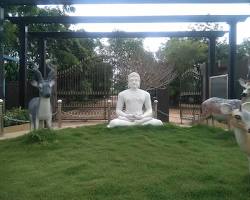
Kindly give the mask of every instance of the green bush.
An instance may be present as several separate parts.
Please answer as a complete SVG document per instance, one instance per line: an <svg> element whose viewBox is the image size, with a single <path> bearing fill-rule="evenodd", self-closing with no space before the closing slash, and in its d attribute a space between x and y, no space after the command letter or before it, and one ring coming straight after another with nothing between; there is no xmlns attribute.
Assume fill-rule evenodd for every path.
<svg viewBox="0 0 250 200"><path fill-rule="evenodd" d="M48 129L38 129L40 130L36 130L32 131L26 135L25 140L27 143L34 144L34 143L43 144L53 143L55 141L56 137L55 131Z"/></svg>
<svg viewBox="0 0 250 200"><path fill-rule="evenodd" d="M8 110L6 111L4 121L4 125L5 127L10 126L17 125L25 123L26 122L20 122L23 121L29 121L29 115L27 110L19 108L12 108L14 109ZM17 121L12 120L9 119L16 119ZM22 120L20 121L17 120Z"/></svg>

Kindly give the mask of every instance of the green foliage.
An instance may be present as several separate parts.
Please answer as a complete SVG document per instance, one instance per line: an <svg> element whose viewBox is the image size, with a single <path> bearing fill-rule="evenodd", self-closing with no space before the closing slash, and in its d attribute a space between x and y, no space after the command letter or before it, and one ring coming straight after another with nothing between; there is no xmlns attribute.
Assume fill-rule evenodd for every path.
<svg viewBox="0 0 250 200"><path fill-rule="evenodd" d="M85 94L88 94L84 96L84 101L85 100L88 100L89 96L90 95L87 95L92 93L92 87L91 82L85 79L86 80L82 80L80 83L80 86L81 90L85 92ZM82 100L83 100L83 99L79 99Z"/></svg>
<svg viewBox="0 0 250 200"><path fill-rule="evenodd" d="M47 58L53 58L55 67L56 65L58 70L63 70L68 68L72 66L79 66L77 67L93 65L97 59L100 60L94 50L96 46L95 40L91 39L47 39L46 46ZM49 7L42 8L31 6L18 6L10 7L5 9L6 14L14 16L62 16L67 15L68 12L72 12L75 10L74 7L68 5L64 5L62 9L58 7L53 8ZM5 54L16 57L18 54L19 44L18 39L18 27L14 25L9 22L4 23L5 37L4 41L5 49ZM30 24L29 27L29 31L35 31L33 32L42 31L42 32L49 31L54 31L58 32L67 31L71 31L68 24ZM39 62L38 51L38 40L30 38L28 45L28 60L38 63ZM9 62L5 65L7 80L16 81L18 77L18 67L14 64Z"/></svg>
<svg viewBox="0 0 250 200"><path fill-rule="evenodd" d="M219 25L221 24L215 23L211 23L208 22L204 23L199 23L194 25L190 25L189 28L190 30L195 31L214 31L223 30L223 26Z"/></svg>
<svg viewBox="0 0 250 200"><path fill-rule="evenodd" d="M250 37L246 39L245 39L241 45L239 45L238 50L238 54L242 56L241 57L245 56L250 57Z"/></svg>
<svg viewBox="0 0 250 200"><path fill-rule="evenodd" d="M147 90L156 88L160 88L166 87L167 83L172 80L172 69L167 66L169 65L164 65L156 60L153 53L145 50L143 44L143 40L136 38L113 38L108 40L109 45L100 47L100 53L105 56L106 56L107 62L113 66L114 78L114 89L118 91L123 90L127 88L127 75L132 72L135 71L139 73L141 77L141 88Z"/></svg>
<svg viewBox="0 0 250 200"><path fill-rule="evenodd" d="M228 61L229 50L229 46L226 41L221 41L223 42L218 42L216 45L216 58L218 62L220 59L221 65L227 65Z"/></svg>
<svg viewBox="0 0 250 200"><path fill-rule="evenodd" d="M55 131L48 129L41 129L33 131L32 131L23 137L25 137L24 141L27 143L32 144L43 144L45 145L49 143L52 143L56 141L56 135Z"/></svg>
<svg viewBox="0 0 250 200"><path fill-rule="evenodd" d="M63 64L63 66L67 65L68 66L78 65L79 63L79 62L76 56L75 56L71 53L68 52L64 50L58 50L56 54L56 56L59 60L60 64ZM60 68L62 68L61 66Z"/></svg>
<svg viewBox="0 0 250 200"><path fill-rule="evenodd" d="M200 63L201 63L205 62L207 58L208 46L204 42L200 41L193 40L187 39L181 39L173 38L168 41L167 41L165 45L158 53L159 57L169 64L174 66L176 71L180 74Z"/></svg>
<svg viewBox="0 0 250 200"><path fill-rule="evenodd" d="M233 200L245 200L249 199L250 185L248 163L245 155L240 150L235 141L233 134L220 129L211 128L206 126L197 126L189 128L184 128L166 124L162 127L128 127L109 129L102 125L71 129L71 128L56 131L56 141L47 145L30 145L24 142L25 136L10 140L0 141L0 174L1 178L0 185L0 199L9 200L16 199L20 200L33 199L59 200L70 199L74 200L97 199L107 200L114 199L120 200L129 199L157 200L161 199L180 200L218 200L222 199Z"/></svg>
<svg viewBox="0 0 250 200"><path fill-rule="evenodd" d="M93 77L91 77L95 80L93 83L92 90L96 92L101 91L105 92L107 95L109 92L112 84L113 74L112 67L109 63L105 63L97 60L95 63L94 62L92 67L93 73Z"/></svg>
<svg viewBox="0 0 250 200"><path fill-rule="evenodd" d="M94 51L95 44L93 40L91 39L60 39L56 40L52 40L48 42L47 43L48 53L49 51L53 57L54 55L56 62L57 67L58 65L58 70L63 70L68 68L72 66L82 67L92 65L96 61L97 57L96 53Z"/></svg>
<svg viewBox="0 0 250 200"><path fill-rule="evenodd" d="M219 42L218 42L216 46L216 57L217 61L220 60L221 64L221 65L226 66L228 65L229 51L229 45L226 40ZM250 38L246 38L241 44L237 45L237 61L238 63L243 60L246 59L248 59L250 55Z"/></svg>
<svg viewBox="0 0 250 200"><path fill-rule="evenodd" d="M179 105L179 101L180 87L180 77L176 77L169 85L168 89L169 93L169 105L175 107Z"/></svg>
<svg viewBox="0 0 250 200"><path fill-rule="evenodd" d="M5 114L5 116L6 116L11 119L23 120L24 121L29 121L29 117L28 110L19 108L12 108L14 109L7 110ZM23 122L12 121L6 118L4 118L4 127L8 127L9 126L23 124Z"/></svg>
<svg viewBox="0 0 250 200"><path fill-rule="evenodd" d="M19 69L19 65L17 63L11 62L7 62L9 63L5 65L5 73L6 71L5 81L17 81L19 77L18 74Z"/></svg>
<svg viewBox="0 0 250 200"><path fill-rule="evenodd" d="M17 26L12 24L11 22L7 21L5 21L4 24L4 36L3 40L5 45L5 48L7 52L12 53L16 51L13 49L12 48L17 46L18 45L17 38L18 31Z"/></svg>

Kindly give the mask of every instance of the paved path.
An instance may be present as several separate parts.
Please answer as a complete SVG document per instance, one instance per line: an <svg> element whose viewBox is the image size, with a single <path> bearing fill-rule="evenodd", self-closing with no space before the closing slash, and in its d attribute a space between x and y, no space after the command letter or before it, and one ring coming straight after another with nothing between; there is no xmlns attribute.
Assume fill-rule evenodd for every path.
<svg viewBox="0 0 250 200"><path fill-rule="evenodd" d="M29 126L29 124L26 124L22 125L10 127L6 127L4 130L4 132L3 136L0 136L0 140L9 139L9 138L13 138L26 134L30 131ZM70 127L74 128L82 126L86 126L100 124L107 123L107 121L103 120L90 120L86 122L78 121L69 122L65 121L62 122L62 128L66 128ZM180 122L179 110L177 109L170 109L169 112L169 122L182 126L190 126L189 123L190 121L183 120L183 124L180 124L181 120ZM54 123L53 126L56 131L58 129L57 124L58 123Z"/></svg>
<svg viewBox="0 0 250 200"><path fill-rule="evenodd" d="M30 132L29 125L30 124L23 124L25 125L21 125L10 127L5 128L4 133L1 137L0 135L0 140L3 140L13 138L26 134ZM99 121L95 121L79 122L64 122L62 123L62 127L59 129L68 128L74 128L84 126L88 126L93 125L106 123L106 121L97 120ZM53 124L53 129L58 130L57 123Z"/></svg>

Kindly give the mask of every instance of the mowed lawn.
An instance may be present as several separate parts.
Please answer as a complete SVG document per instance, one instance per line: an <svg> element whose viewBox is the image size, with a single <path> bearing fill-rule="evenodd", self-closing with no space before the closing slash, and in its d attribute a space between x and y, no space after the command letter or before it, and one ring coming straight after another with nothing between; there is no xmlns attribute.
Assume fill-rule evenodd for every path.
<svg viewBox="0 0 250 200"><path fill-rule="evenodd" d="M162 127L132 127L108 129L103 125L55 131L55 139L40 143L27 142L27 136L0 142L0 200L124 200L128 199L135 200L180 200L184 199L197 200L250 200L250 177L247 158L239 149L231 132L204 126L197 126L190 128L182 128L167 124Z"/></svg>

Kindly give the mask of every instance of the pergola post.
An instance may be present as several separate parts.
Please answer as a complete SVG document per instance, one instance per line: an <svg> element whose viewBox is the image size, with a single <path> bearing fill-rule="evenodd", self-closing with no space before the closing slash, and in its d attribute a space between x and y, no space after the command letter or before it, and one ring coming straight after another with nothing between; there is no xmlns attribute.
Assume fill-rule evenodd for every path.
<svg viewBox="0 0 250 200"><path fill-rule="evenodd" d="M38 41L38 46L39 62L39 71L42 73L43 77L46 77L46 69L45 65L46 53L46 40L42 37L40 37Z"/></svg>
<svg viewBox="0 0 250 200"><path fill-rule="evenodd" d="M27 71L26 67L27 63L27 44L28 26L24 25L26 24L21 24L19 27L19 37L20 43L19 58L20 56L19 65L19 105L24 108L28 107L27 106Z"/></svg>
<svg viewBox="0 0 250 200"><path fill-rule="evenodd" d="M229 37L229 59L228 76L228 93L229 99L231 99L235 98L235 76L236 58L236 47L237 49L236 42L237 22L236 21L231 21L227 23L230 25Z"/></svg>
<svg viewBox="0 0 250 200"><path fill-rule="evenodd" d="M209 39L209 54L208 58L209 56L208 61L208 75L209 77L215 75L214 72L215 74L215 69L216 57L215 59L216 51L216 37L214 36L210 36Z"/></svg>
<svg viewBox="0 0 250 200"><path fill-rule="evenodd" d="M3 35L3 31L4 27L3 29L4 15L4 8L0 6L0 99L5 99L5 95L4 93L5 90L4 77L5 79L4 74L4 52Z"/></svg>

